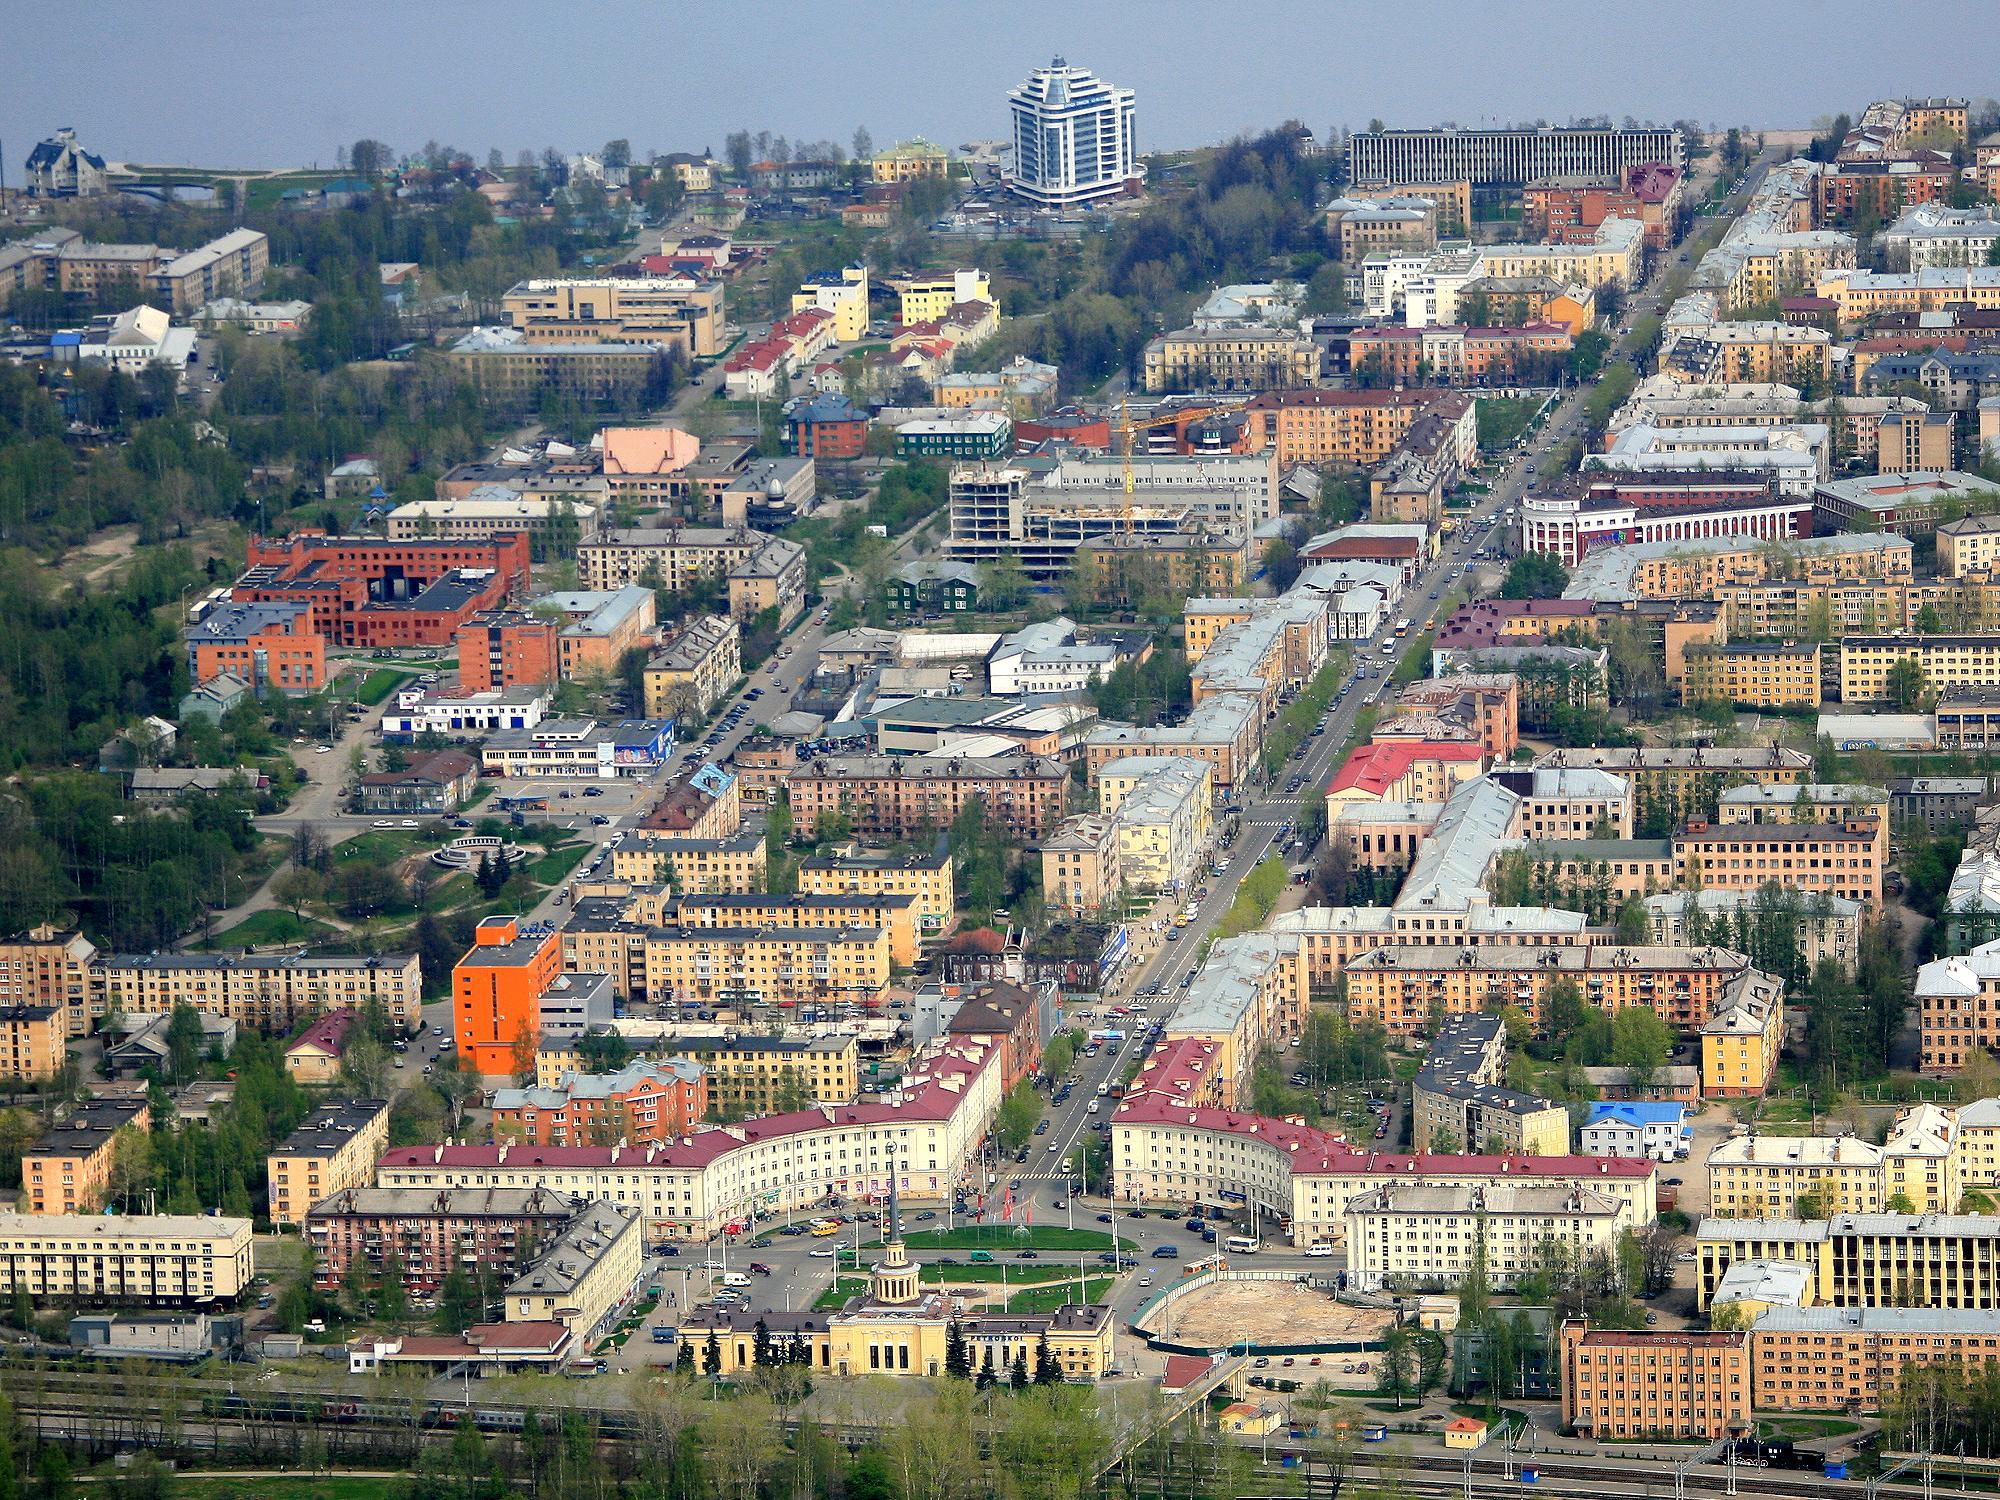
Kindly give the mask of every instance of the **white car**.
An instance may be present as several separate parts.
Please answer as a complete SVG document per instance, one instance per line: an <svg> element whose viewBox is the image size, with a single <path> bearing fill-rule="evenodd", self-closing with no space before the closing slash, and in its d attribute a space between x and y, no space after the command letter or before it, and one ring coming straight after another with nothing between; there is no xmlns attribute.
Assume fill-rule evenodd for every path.
<svg viewBox="0 0 2000 1500"><path fill-rule="evenodd" d="M1336 1247L1330 1242L1321 1241L1312 1243L1304 1252L1305 1256L1315 1258L1332 1257L1336 1252Z"/></svg>
<svg viewBox="0 0 2000 1500"><path fill-rule="evenodd" d="M315 753L322 755L332 753L334 747L329 744L323 744L315 747Z"/></svg>
<svg viewBox="0 0 2000 1500"><path fill-rule="evenodd" d="M416 829L422 826L420 820L414 819L402 819L397 825L403 829Z"/></svg>
<svg viewBox="0 0 2000 1500"><path fill-rule="evenodd" d="M382 819L373 822L372 827L378 830L392 830L398 826L394 820Z"/></svg>
<svg viewBox="0 0 2000 1500"><path fill-rule="evenodd" d="M809 1253L812 1258L834 1258L837 1253L833 1248L813 1248Z"/></svg>

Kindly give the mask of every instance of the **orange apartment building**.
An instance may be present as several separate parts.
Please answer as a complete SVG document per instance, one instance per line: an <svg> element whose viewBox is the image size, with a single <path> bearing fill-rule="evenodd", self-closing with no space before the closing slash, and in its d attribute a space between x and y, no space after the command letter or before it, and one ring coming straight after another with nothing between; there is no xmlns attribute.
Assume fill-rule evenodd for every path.
<svg viewBox="0 0 2000 1500"><path fill-rule="evenodd" d="M144 1132L151 1128L150 1108L144 1100L105 1099L88 1101L37 1141L22 1157L21 1212L39 1215L92 1214L105 1208L116 1135L127 1126Z"/></svg>
<svg viewBox="0 0 2000 1500"><path fill-rule="evenodd" d="M557 933L523 937L517 916L492 916L481 920L476 929L474 944L453 970L454 1036L462 1064L483 1075L512 1075L516 1069L516 1050L525 1035L531 1050L539 1040L540 999L562 973L562 949Z"/></svg>
<svg viewBox="0 0 2000 1500"><path fill-rule="evenodd" d="M1384 460L1436 395L1436 391L1295 389L1263 392L1245 404L1257 449L1274 444L1281 471L1299 464L1343 463L1368 468Z"/></svg>
<svg viewBox="0 0 2000 1500"><path fill-rule="evenodd" d="M45 924L0 941L0 1005L27 1004L52 1005L64 1009L66 1029L71 1036L83 1036L89 1029L90 965L98 950L79 932Z"/></svg>
<svg viewBox="0 0 2000 1500"><path fill-rule="evenodd" d="M1837 897L1874 904L1881 903L1884 850L1882 825L1875 819L1851 818L1825 822L1712 824L1702 819L1691 820L1675 843L1675 860L1681 884L1692 883L1697 870L1702 889L1754 891L1773 881L1809 894L1825 891Z"/></svg>
<svg viewBox="0 0 2000 1500"><path fill-rule="evenodd" d="M1589 1328L1585 1319L1565 1319L1560 1332L1562 1416L1564 1428L1597 1439L1656 1437L1713 1439L1750 1429L1753 1397L1749 1332L1636 1332Z"/></svg>
<svg viewBox="0 0 2000 1500"><path fill-rule="evenodd" d="M1750 966L1743 955L1721 948L1692 949L1654 946L1518 947L1483 944L1425 945L1383 947L1358 955L1345 965L1349 1022L1379 1021L1392 1034L1408 1037L1424 1036L1436 1011L1456 1015L1516 1005L1539 1027L1543 993L1558 978L1574 982L1589 1003L1613 1013L1635 1005L1654 1010L1671 1027L1682 1032L1700 1027L1708 1018L1730 984Z"/></svg>
<svg viewBox="0 0 2000 1500"><path fill-rule="evenodd" d="M369 1183L377 1161L388 1148L389 1102L379 1098L325 1103L308 1115L285 1141L272 1149L267 1158L267 1185L271 1219L274 1224L303 1224L309 1209L330 1196Z"/></svg>
<svg viewBox="0 0 2000 1500"><path fill-rule="evenodd" d="M1974 1382L2000 1358L2000 1310L1972 1308L1780 1306L1763 1313L1750 1332L1756 1410L1879 1411L1894 1398L1903 1368L1912 1363L1957 1365Z"/></svg>
<svg viewBox="0 0 2000 1500"><path fill-rule="evenodd" d="M1385 327L1354 331L1348 342L1352 369L1382 379L1415 385L1489 380L1501 382L1540 376L1574 346L1571 331L1563 322L1547 321L1516 327L1468 327L1457 325L1418 327Z"/></svg>
<svg viewBox="0 0 2000 1500"><path fill-rule="evenodd" d="M225 672L236 677L258 693L302 694L317 691L326 685L326 642L315 630L310 606L292 602L235 602L219 606L186 631L190 680L202 684Z"/></svg>
<svg viewBox="0 0 2000 1500"><path fill-rule="evenodd" d="M1054 758L1036 756L927 758L854 754L824 758L812 766L793 773L787 782L795 827L813 828L822 812L849 816L853 833L863 838L895 840L923 828L946 828L961 809L975 797L981 800L987 817L1003 826L1012 839L1035 841L1051 831L1063 816L1068 770Z"/></svg>
<svg viewBox="0 0 2000 1500"><path fill-rule="evenodd" d="M51 1078L61 1070L66 1053L67 1011L65 1006L0 1003L0 1077L34 1084Z"/></svg>
<svg viewBox="0 0 2000 1500"><path fill-rule="evenodd" d="M521 1087L497 1090L491 1099L495 1138L548 1146L605 1145L624 1143L668 1144L693 1132L708 1112L709 1099L706 1070L688 1057L637 1061L613 1074L570 1074L556 1087Z"/></svg>
<svg viewBox="0 0 2000 1500"><path fill-rule="evenodd" d="M557 624L552 620L520 611L492 611L473 616L455 635L460 685L467 692L480 692L518 685L544 686L557 681Z"/></svg>

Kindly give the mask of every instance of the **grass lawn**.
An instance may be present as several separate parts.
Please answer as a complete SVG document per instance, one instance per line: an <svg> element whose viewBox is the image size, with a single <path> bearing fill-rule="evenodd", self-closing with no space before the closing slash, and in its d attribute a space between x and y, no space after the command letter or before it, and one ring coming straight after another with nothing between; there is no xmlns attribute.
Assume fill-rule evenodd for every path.
<svg viewBox="0 0 2000 1500"><path fill-rule="evenodd" d="M590 844L578 842L559 849L531 863L527 868L530 876L544 885L556 885L580 864L591 848Z"/></svg>
<svg viewBox="0 0 2000 1500"><path fill-rule="evenodd" d="M371 706L381 704L396 689L416 676L418 672L386 667L378 667L367 673L356 690L358 700Z"/></svg>
<svg viewBox="0 0 2000 1500"><path fill-rule="evenodd" d="M1857 1432L1858 1423L1835 1416L1817 1416L1805 1414L1758 1418L1757 1431L1759 1437L1767 1440L1775 1438L1808 1439L1841 1436Z"/></svg>
<svg viewBox="0 0 2000 1500"><path fill-rule="evenodd" d="M384 863L400 858L421 846L427 847L436 840L422 836L419 830L387 829L372 829L336 846L334 851L336 859L360 858L371 862Z"/></svg>
<svg viewBox="0 0 2000 1500"><path fill-rule="evenodd" d="M1016 1249L1105 1251L1113 1248L1110 1233L1098 1230L1073 1230L1052 1226L1037 1226L1023 1232L1010 1225L974 1225L942 1230L918 1231L905 1235L906 1244L913 1252L925 1249ZM879 1241L863 1248L881 1248Z"/></svg>
<svg viewBox="0 0 2000 1500"><path fill-rule="evenodd" d="M1047 1312L1079 1300L1086 1303L1100 1301L1112 1284L1113 1278L1107 1275L1088 1279L1084 1284L1083 1295L1079 1298L1075 1280L1034 1288L1009 1297L1005 1309L1011 1313Z"/></svg>
<svg viewBox="0 0 2000 1500"><path fill-rule="evenodd" d="M317 1475L290 1474L270 1477L175 1476L170 1480L168 1494L176 1500L206 1500L210 1497L240 1497L244 1500L277 1500L378 1500L397 1491L406 1481L401 1475Z"/></svg>
<svg viewBox="0 0 2000 1500"><path fill-rule="evenodd" d="M234 947L313 942L335 935L336 929L312 919L297 919L288 911L269 909L252 914L238 925L216 934L209 947Z"/></svg>

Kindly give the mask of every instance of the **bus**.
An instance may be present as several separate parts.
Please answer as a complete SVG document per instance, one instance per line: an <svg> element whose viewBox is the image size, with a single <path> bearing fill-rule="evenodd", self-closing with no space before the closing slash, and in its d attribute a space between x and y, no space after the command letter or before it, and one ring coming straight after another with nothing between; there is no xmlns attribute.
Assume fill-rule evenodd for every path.
<svg viewBox="0 0 2000 1500"><path fill-rule="evenodd" d="M825 1237L838 1234L841 1226L837 1221L822 1218L813 1220L809 1226L811 1234L816 1237Z"/></svg>
<svg viewBox="0 0 2000 1500"><path fill-rule="evenodd" d="M1258 1253L1260 1246L1259 1239L1241 1235L1230 1235L1223 1238L1223 1249L1230 1254L1249 1255Z"/></svg>

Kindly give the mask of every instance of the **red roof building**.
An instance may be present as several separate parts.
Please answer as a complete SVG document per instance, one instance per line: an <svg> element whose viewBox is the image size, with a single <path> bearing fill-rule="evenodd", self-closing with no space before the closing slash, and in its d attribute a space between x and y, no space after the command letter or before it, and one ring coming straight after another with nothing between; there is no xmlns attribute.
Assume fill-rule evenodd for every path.
<svg viewBox="0 0 2000 1500"><path fill-rule="evenodd" d="M1485 768L1485 748L1476 742L1425 741L1385 741L1356 747L1329 783L1328 798L1426 802L1443 802L1457 783L1474 778Z"/></svg>

